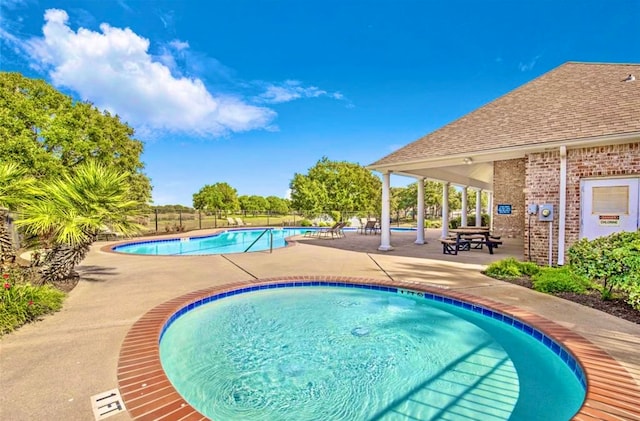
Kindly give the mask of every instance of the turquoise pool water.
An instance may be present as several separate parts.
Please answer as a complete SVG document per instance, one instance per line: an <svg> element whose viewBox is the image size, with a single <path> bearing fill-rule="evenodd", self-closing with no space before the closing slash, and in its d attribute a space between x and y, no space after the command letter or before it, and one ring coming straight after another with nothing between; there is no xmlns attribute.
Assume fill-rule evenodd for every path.
<svg viewBox="0 0 640 421"><path fill-rule="evenodd" d="M251 245L250 252L269 250L271 246L270 233L273 235L273 248L280 248L285 246L287 237L303 234L309 231L314 231L319 229L314 227L305 228L272 228L269 233L265 233L252 247L252 243L266 230L264 228L248 229L234 229L213 235L137 242L132 242L116 246L112 250L123 253L147 255L202 255L236 253L242 253ZM412 229L392 228L392 231L406 231ZM348 228L344 231L355 231L355 228Z"/></svg>
<svg viewBox="0 0 640 421"><path fill-rule="evenodd" d="M266 229L234 229L213 235L205 236L136 242L117 246L113 249L118 252L134 254L153 255L199 255L237 253L244 252ZM287 237L303 234L316 228L276 228L269 230L273 235L273 248L285 247ZM271 246L270 233L266 233L251 247L250 251L260 251L269 250Z"/></svg>
<svg viewBox="0 0 640 421"><path fill-rule="evenodd" d="M584 388L567 364L540 340L490 316L434 300L388 292L323 286L261 290L224 298L184 312L165 329L160 344L161 361L168 377L176 389L196 409L212 419L229 420L498 420L568 420L578 410L584 398Z"/></svg>

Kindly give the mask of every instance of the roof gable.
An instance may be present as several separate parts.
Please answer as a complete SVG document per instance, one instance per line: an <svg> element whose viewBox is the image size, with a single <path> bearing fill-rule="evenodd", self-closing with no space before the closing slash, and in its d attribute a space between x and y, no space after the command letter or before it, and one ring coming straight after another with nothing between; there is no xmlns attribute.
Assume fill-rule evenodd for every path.
<svg viewBox="0 0 640 421"><path fill-rule="evenodd" d="M640 133L640 64L609 64L568 62L462 117L375 162L371 166L383 165L437 158L455 154L461 154L569 140L634 133ZM623 81L629 74L633 74L637 80L630 82Z"/></svg>

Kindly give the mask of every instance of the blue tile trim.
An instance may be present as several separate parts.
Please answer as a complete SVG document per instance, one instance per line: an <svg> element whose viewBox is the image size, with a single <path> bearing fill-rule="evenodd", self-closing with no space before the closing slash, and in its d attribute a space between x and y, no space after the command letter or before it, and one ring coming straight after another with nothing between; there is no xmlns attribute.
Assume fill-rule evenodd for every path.
<svg viewBox="0 0 640 421"><path fill-rule="evenodd" d="M576 359L563 346L532 326L505 314L476 304L431 293L416 291L409 291L414 296L418 296L426 299L451 305L489 317L513 327L525 334L530 336L548 348L562 360L574 374L585 391L587 386L584 371ZM392 287L364 284L323 281L290 281L263 285L257 285L215 294L188 304L184 306L170 316L163 326L159 338L160 343L166 331L179 317L200 306L229 296L237 295L258 290L292 287L309 287L322 286L367 289L395 293L404 293L408 291Z"/></svg>

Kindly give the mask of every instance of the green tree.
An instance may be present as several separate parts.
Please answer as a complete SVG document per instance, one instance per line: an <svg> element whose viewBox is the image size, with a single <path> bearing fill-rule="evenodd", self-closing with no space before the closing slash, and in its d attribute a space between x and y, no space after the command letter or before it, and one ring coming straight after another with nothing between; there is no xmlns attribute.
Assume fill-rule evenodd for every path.
<svg viewBox="0 0 640 421"><path fill-rule="evenodd" d="M16 73L0 72L0 162L15 162L35 178L48 181L55 180L73 172L75 167L87 161L97 162L123 173L129 174L127 179L131 198L145 204L149 202L151 191L150 181L142 171L144 166L140 159L143 148L142 142L133 138L133 129L108 112L102 112L89 103L76 101L58 91L42 80L30 79Z"/></svg>
<svg viewBox="0 0 640 421"><path fill-rule="evenodd" d="M73 174L68 174L57 180L39 183L30 189L31 198L21 208L22 218L15 222L28 234L39 236L48 250L39 266L42 279L46 282L64 279L72 275L75 265L84 259L97 235L106 228L125 235L129 235L138 232L141 227L132 220L139 214L139 202L130 199L130 194L128 185L129 175L93 162L88 162L78 166Z"/></svg>
<svg viewBox="0 0 640 421"><path fill-rule="evenodd" d="M430 180L425 180L424 199L425 209L432 209L432 214L441 214L442 202L443 183ZM413 210L417 210L417 197L418 187L417 182L410 184L403 189L397 192L398 198L398 209L403 210L409 209ZM460 209L460 193L452 186L449 187L449 210Z"/></svg>
<svg viewBox="0 0 640 421"><path fill-rule="evenodd" d="M193 206L195 209L207 211L211 212L219 210L227 212L232 212L239 209L239 203L236 189L232 187L227 183L223 182L219 182L212 185L206 185L193 195Z"/></svg>
<svg viewBox="0 0 640 421"><path fill-rule="evenodd" d="M2 163L0 166L0 265L8 262L13 263L16 256L11 234L7 225L9 211L14 211L30 197L28 193L29 189L33 186L34 179L27 175L27 171L14 163Z"/></svg>
<svg viewBox="0 0 640 421"><path fill-rule="evenodd" d="M344 161L331 161L324 156L314 167L310 168L307 175L295 174L290 186L293 207L300 210L316 213L324 211L358 212L379 212L381 196L381 180L368 170L357 164Z"/></svg>
<svg viewBox="0 0 640 421"><path fill-rule="evenodd" d="M287 214L290 210L290 200L286 199L275 196L267 196L266 199L268 203L268 210L273 214L278 214L282 215Z"/></svg>
<svg viewBox="0 0 640 421"><path fill-rule="evenodd" d="M247 196L249 195L243 195L238 198L241 210L247 213L251 213L255 215L257 213L268 209L268 202L265 198L261 196L255 195Z"/></svg>

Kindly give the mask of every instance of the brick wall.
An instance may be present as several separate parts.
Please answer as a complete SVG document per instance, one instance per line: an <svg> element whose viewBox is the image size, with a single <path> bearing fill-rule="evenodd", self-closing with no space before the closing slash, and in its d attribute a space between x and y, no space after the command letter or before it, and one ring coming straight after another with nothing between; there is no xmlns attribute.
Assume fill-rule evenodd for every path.
<svg viewBox="0 0 640 421"><path fill-rule="evenodd" d="M523 238L524 228L525 202L525 159L514 159L512 160L498 161L494 162L493 211L493 232L497 235L509 238ZM511 215L497 215L496 210L498 204L512 204L512 211Z"/></svg>
<svg viewBox="0 0 640 421"><path fill-rule="evenodd" d="M531 154L527 157L525 174L527 187L525 197L526 204L552 204L554 209L554 219L551 223L538 221L538 215L525 215L524 254L526 259L542 264L547 264L549 260L549 246L550 224L551 224L553 240L552 245L552 262L557 262L558 215L559 191L560 151L559 150L550 152Z"/></svg>
<svg viewBox="0 0 640 421"><path fill-rule="evenodd" d="M590 148L571 149L567 150L567 185L566 198L567 202L565 224L565 250L579 239L580 227L580 180L584 178L635 176L640 175L640 142L631 144L613 145ZM538 204L547 203L553 204L555 215L552 225L552 263L557 264L559 185L560 154L559 150L550 152L531 154L526 158L526 189L525 202ZM524 243L525 247L525 258L529 259L529 236L531 240L531 260L541 264L548 264L549 252L549 222L539 222L537 216L531 217L531 230L527 229L529 220L525 215Z"/></svg>

